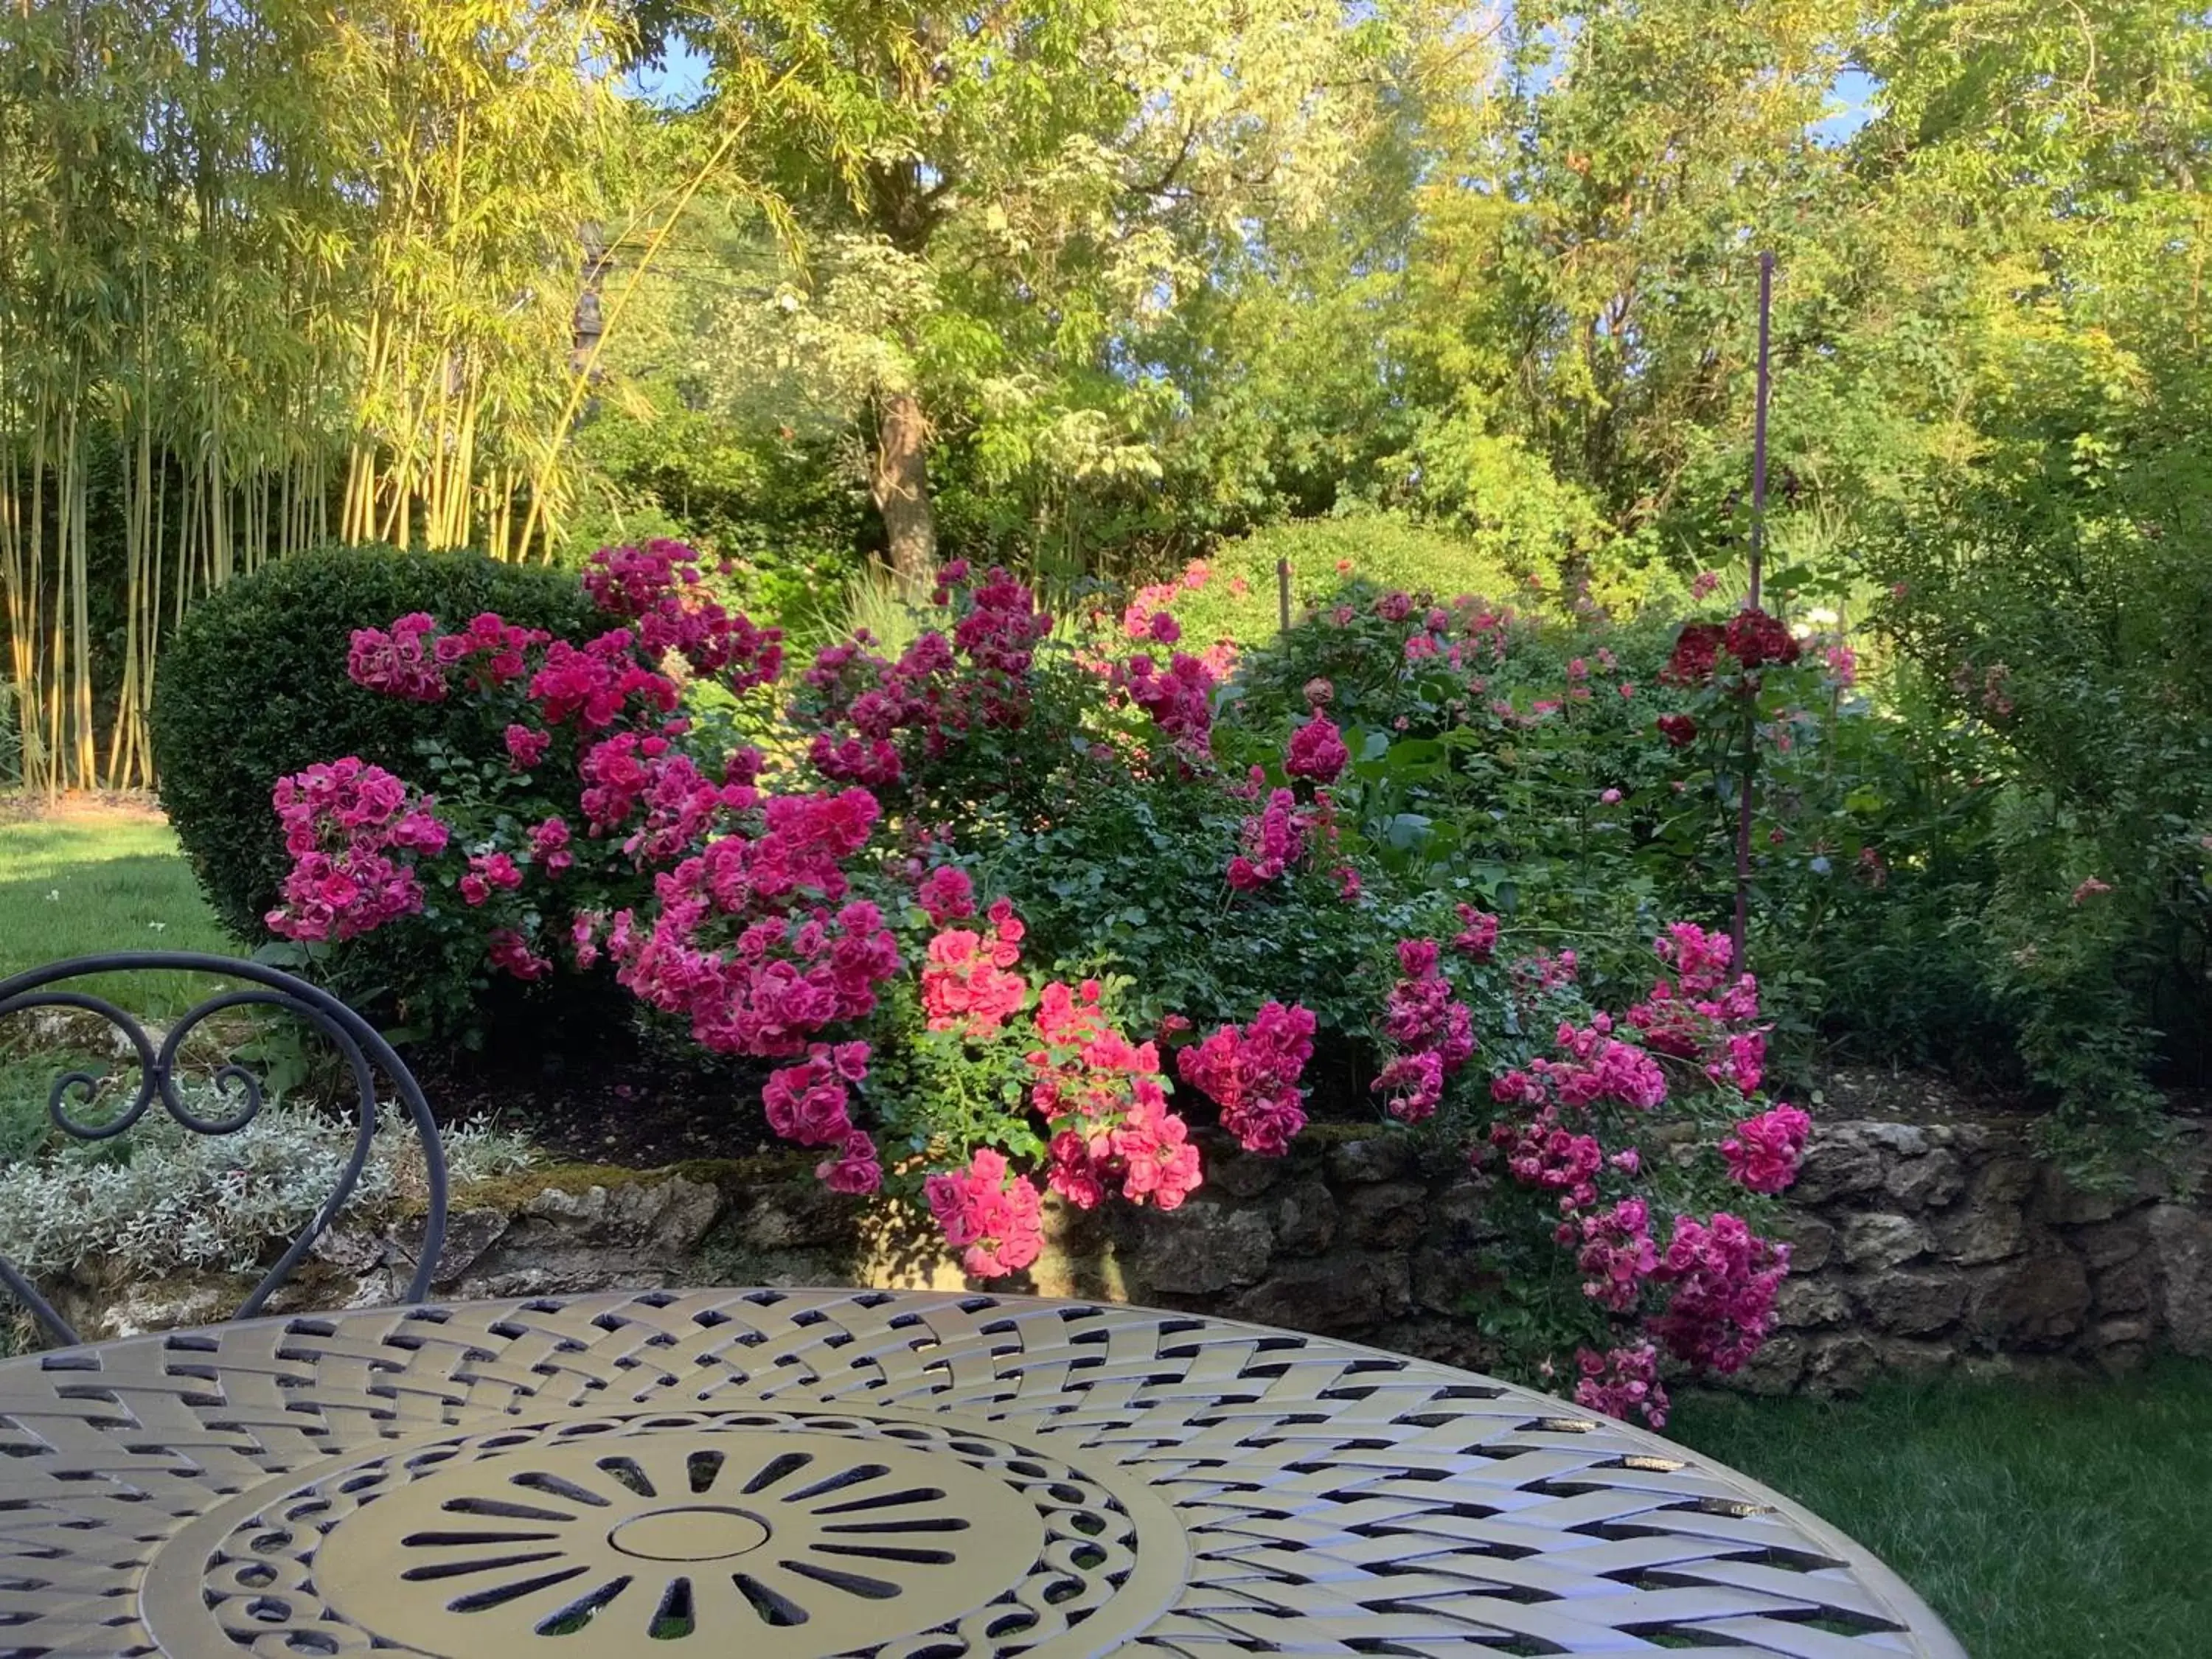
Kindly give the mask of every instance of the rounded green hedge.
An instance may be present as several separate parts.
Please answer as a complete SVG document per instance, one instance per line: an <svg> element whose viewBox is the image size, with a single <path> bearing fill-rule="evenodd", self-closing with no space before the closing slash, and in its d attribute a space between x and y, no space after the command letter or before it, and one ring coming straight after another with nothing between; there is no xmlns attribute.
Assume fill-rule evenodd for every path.
<svg viewBox="0 0 2212 1659"><path fill-rule="evenodd" d="M381 696L353 684L345 669L351 632L419 611L456 626L483 611L580 642L605 630L571 574L502 564L477 554L407 552L382 546L317 550L264 567L207 595L189 613L161 656L150 719L161 800L213 907L241 940L259 940L289 865L270 802L276 778L351 753L408 777L416 770L416 743L441 738L470 752L496 752L500 736L458 703L416 703Z"/></svg>
<svg viewBox="0 0 2212 1659"><path fill-rule="evenodd" d="M1227 639L1247 647L1274 640L1279 630L1277 561L1286 560L1291 567L1294 619L1308 604L1324 601L1355 575L1382 587L1430 592L1441 600L1468 592L1501 600L1513 594L1516 580L1502 564L1463 537L1382 513L1362 513L1328 519L1291 520L1267 526L1216 548L1206 560L1212 574L1204 588L1182 595L1171 607L1184 631L1187 649Z"/></svg>

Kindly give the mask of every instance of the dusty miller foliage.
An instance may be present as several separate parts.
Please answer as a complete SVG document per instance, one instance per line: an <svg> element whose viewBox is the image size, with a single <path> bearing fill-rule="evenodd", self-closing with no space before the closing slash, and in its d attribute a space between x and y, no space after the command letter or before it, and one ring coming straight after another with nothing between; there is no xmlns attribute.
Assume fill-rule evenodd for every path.
<svg viewBox="0 0 2212 1659"><path fill-rule="evenodd" d="M120 1144L76 1142L0 1173L0 1249L30 1273L49 1273L99 1257L141 1275L191 1267L247 1271L264 1259L273 1243L298 1236L331 1193L351 1152L356 1127L311 1107L274 1101L243 1129L227 1136L195 1135L166 1116L150 1117ZM356 1223L424 1188L420 1142L411 1124L388 1110L380 1122L362 1176L340 1218ZM514 1172L529 1164L532 1151L520 1137L483 1123L449 1127L442 1137L452 1181L457 1187ZM220 1114L230 1103L210 1097L199 1109Z"/></svg>

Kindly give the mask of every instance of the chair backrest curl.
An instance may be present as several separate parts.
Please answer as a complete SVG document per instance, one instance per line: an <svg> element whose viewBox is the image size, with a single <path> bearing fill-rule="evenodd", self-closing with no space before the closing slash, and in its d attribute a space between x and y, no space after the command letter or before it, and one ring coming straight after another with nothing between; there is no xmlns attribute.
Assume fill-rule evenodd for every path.
<svg viewBox="0 0 2212 1659"><path fill-rule="evenodd" d="M422 1246L402 1302L423 1301L444 1244L448 1182L437 1125L419 1085L389 1043L362 1017L334 996L298 977L258 963L196 953L133 951L76 958L47 964L0 981L0 1020L36 1008L70 1008L94 1014L127 1040L138 1067L136 1091L129 1103L102 1122L85 1122L70 1115L70 1097L88 1106L102 1079L86 1071L67 1071L56 1077L49 1094L49 1116L64 1133L88 1142L113 1139L132 1128L155 1103L185 1129L210 1136L237 1133L258 1116L266 1098L261 1078L233 1059L215 1069L210 1079L217 1093L237 1103L235 1110L213 1117L193 1111L178 1086L174 1064L187 1037L210 1018L227 1009L258 1006L284 1011L313 1026L343 1056L351 1077L358 1109L352 1151L328 1199L232 1316L243 1319L258 1315L349 1200L368 1161L378 1117L377 1076L381 1073L421 1138L429 1198ZM66 987L68 982L108 973L185 970L246 982L195 1004L170 1024L158 1045L137 1018L103 997ZM82 1340L14 1263L0 1255L0 1280L62 1344L76 1346Z"/></svg>

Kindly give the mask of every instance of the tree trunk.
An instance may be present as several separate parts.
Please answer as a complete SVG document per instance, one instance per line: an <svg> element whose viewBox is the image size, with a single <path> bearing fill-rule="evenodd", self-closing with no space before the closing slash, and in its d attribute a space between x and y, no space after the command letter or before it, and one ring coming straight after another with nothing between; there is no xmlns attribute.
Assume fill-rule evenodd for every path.
<svg viewBox="0 0 2212 1659"><path fill-rule="evenodd" d="M888 560L893 570L911 589L926 590L934 582L937 566L933 516L927 492L927 424L920 400L911 391L885 395L880 399L877 444L871 478L872 496L885 528Z"/></svg>

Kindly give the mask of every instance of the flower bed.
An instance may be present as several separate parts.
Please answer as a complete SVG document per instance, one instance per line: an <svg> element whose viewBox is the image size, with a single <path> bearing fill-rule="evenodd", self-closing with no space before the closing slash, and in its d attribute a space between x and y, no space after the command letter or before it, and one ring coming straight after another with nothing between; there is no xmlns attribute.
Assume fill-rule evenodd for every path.
<svg viewBox="0 0 2212 1659"><path fill-rule="evenodd" d="M1516 895L1477 842L1486 777L1553 722L1634 788L1680 745L1668 720L1717 707L1748 720L1796 642L1763 617L1681 636L1667 703L1638 690L1609 647L1564 659L1540 627L1480 603L1352 589L1273 653L1182 651L1174 585L1057 622L1009 574L947 567L927 624L896 655L855 636L787 675L779 635L723 607L685 549L659 544L595 556L582 582L611 627L581 647L481 617L404 617L354 635L353 678L389 697L471 700L506 737L495 755L427 745L416 779L340 757L278 784L276 799L295 864L269 925L334 970L403 987L410 1018L457 1023L492 975L530 983L602 974L702 1048L767 1066L762 1106L775 1133L811 1152L826 1188L923 1208L978 1279L1018 1273L1038 1260L1047 1191L1076 1208L1174 1211L1208 1180L1193 1125L1216 1125L1249 1158L1290 1153L1312 1109L1308 1074L1325 1046L1373 1115L1413 1128L1498 1187L1478 1267L1504 1360L1522 1370L1575 1369L1586 1404L1663 1421L1662 1364L1735 1371L1767 1336L1789 1251L1762 1231L1804 1147L1807 1115L1761 1094L1768 1023L1725 935L1653 913L1649 890L1604 907ZM1620 786L1585 790L1584 819L1622 803Z"/></svg>

